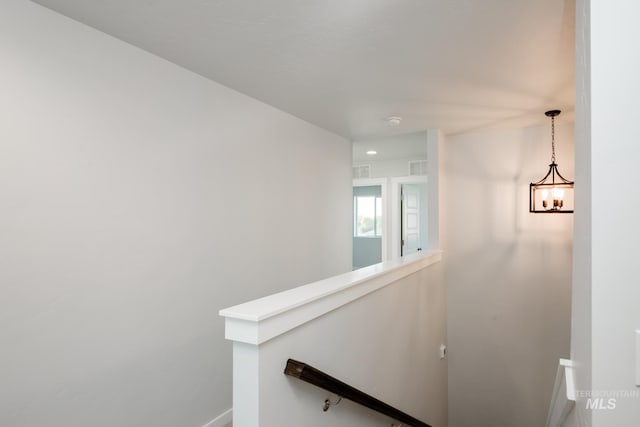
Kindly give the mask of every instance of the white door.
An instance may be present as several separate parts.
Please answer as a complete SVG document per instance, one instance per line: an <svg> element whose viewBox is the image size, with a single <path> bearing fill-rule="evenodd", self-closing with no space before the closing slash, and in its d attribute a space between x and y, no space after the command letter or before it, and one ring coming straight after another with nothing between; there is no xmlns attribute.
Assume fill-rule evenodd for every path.
<svg viewBox="0 0 640 427"><path fill-rule="evenodd" d="M426 214L426 209L423 208L424 201L422 195L425 186L420 184L402 184L401 190L401 255L407 255L422 250L426 240L426 222L422 216Z"/></svg>

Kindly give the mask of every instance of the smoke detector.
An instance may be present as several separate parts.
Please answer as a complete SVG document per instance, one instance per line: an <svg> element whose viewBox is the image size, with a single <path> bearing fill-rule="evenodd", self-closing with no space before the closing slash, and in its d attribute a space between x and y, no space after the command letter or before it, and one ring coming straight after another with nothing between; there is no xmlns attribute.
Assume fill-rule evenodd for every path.
<svg viewBox="0 0 640 427"><path fill-rule="evenodd" d="M386 120L388 126L396 126L400 125L401 121L402 121L402 117L396 116L390 116L385 119L385 122Z"/></svg>

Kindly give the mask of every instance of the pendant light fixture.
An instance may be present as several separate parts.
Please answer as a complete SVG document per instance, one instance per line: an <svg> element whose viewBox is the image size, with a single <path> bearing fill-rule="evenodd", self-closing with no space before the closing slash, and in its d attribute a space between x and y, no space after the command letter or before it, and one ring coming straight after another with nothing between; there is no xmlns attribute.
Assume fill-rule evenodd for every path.
<svg viewBox="0 0 640 427"><path fill-rule="evenodd" d="M574 182L566 179L559 173L555 153L555 118L562 112L559 110L551 110L544 113L551 118L552 142L552 154L548 172L540 181L530 184L530 206L529 211L533 213L573 213L573 196Z"/></svg>

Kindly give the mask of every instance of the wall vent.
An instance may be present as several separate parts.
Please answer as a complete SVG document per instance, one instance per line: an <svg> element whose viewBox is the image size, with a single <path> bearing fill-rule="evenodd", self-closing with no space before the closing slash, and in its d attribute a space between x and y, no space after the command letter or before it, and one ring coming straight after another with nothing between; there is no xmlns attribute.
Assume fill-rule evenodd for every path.
<svg viewBox="0 0 640 427"><path fill-rule="evenodd" d="M370 178L371 176L371 165L367 164L365 165L353 165L352 167L353 173L353 177L354 179L365 178Z"/></svg>
<svg viewBox="0 0 640 427"><path fill-rule="evenodd" d="M427 161L425 160L413 160L409 161L409 174L410 176L419 175L427 175Z"/></svg>

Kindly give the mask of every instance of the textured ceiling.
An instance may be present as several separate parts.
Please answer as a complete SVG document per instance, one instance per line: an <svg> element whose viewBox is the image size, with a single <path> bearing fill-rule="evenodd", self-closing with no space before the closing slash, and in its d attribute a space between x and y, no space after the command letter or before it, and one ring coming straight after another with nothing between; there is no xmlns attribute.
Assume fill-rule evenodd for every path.
<svg viewBox="0 0 640 427"><path fill-rule="evenodd" d="M456 133L484 127L547 123L542 112L552 107L572 112L574 103L574 0L245 0L36 0L36 2L308 121L352 139L411 132L431 128L440 128L446 133ZM383 119L391 115L403 116L402 125L390 129Z"/></svg>

